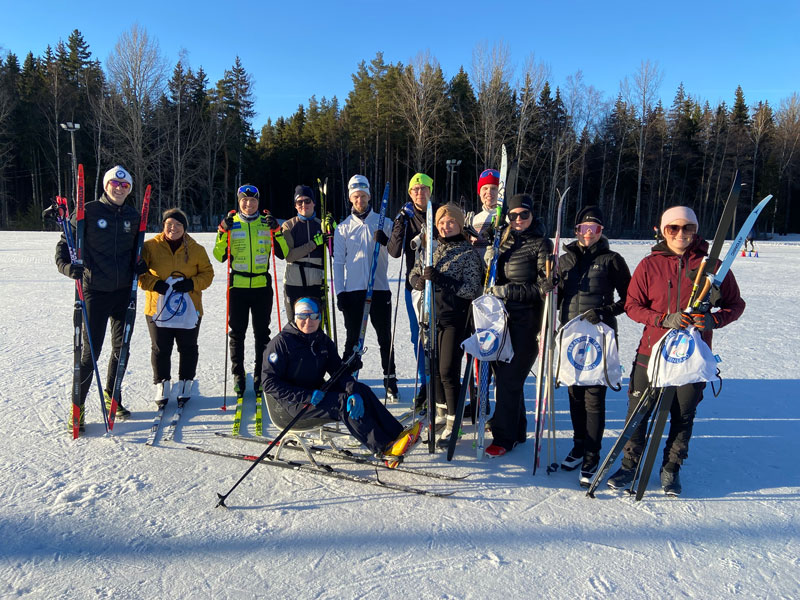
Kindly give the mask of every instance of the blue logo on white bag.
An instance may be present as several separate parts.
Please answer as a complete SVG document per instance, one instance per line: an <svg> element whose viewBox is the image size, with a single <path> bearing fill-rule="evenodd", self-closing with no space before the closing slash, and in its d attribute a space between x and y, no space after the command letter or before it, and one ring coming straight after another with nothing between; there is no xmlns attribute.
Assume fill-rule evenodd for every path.
<svg viewBox="0 0 800 600"><path fill-rule="evenodd" d="M680 364L688 360L693 354L695 350L695 341L687 330L671 330L667 335L661 350L662 356L667 362L674 364Z"/></svg>
<svg viewBox="0 0 800 600"><path fill-rule="evenodd" d="M498 351L500 340L500 338L494 330L490 329L485 329L476 331L476 337L481 357L486 357L494 355Z"/></svg>
<svg viewBox="0 0 800 600"><path fill-rule="evenodd" d="M596 368L601 362L603 350L601 346L594 338L584 335L573 340L569 345L567 349L567 358L571 365L576 369L582 371L590 371Z"/></svg>
<svg viewBox="0 0 800 600"><path fill-rule="evenodd" d="M165 309L174 317L180 317L185 313L188 307L188 304L183 293L173 293L168 296Z"/></svg>

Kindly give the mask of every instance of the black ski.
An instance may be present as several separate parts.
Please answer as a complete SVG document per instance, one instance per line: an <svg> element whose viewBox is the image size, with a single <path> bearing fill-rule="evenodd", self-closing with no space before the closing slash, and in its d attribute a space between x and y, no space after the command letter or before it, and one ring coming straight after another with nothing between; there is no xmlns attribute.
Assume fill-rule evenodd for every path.
<svg viewBox="0 0 800 600"><path fill-rule="evenodd" d="M635 498L637 501L641 500L647 487L648 482L655 462L658 450L665 426L670 413L670 409L675 398L676 387L668 387L663 389L659 396L658 405L658 409L654 417L654 422L647 449L644 461L641 466L642 467L638 475L638 485L636 488ZM632 491L637 482L637 478L631 483L630 491Z"/></svg>
<svg viewBox="0 0 800 600"><path fill-rule="evenodd" d="M321 465L317 467L308 464L280 459L276 459L270 455L268 455L258 464L311 473L342 480L380 487L399 492L444 498L453 495L455 491L438 492L400 484L384 482L378 478L377 473L375 479L356 475L335 469L327 465ZM206 454L231 458L251 462L257 461L260 456L227 452L192 446L186 446L188 450Z"/></svg>
<svg viewBox="0 0 800 600"><path fill-rule="evenodd" d="M470 475L453 476L426 470L414 469L399 467L390 467L370 455L354 453L345 449L335 449L314 445L307 445L308 450L315 455L330 457L339 459L358 464L363 464L385 469L442 480L457 481L465 479ZM216 432L216 436L265 445L271 444L271 440L266 438L236 437L226 433ZM280 443L281 449L303 452L303 448L294 441L290 440Z"/></svg>
<svg viewBox="0 0 800 600"><path fill-rule="evenodd" d="M168 400L166 398L157 403L157 412L151 425L150 431L147 439L145 445L151 446L154 444L157 434L162 422Z"/></svg>
<svg viewBox="0 0 800 600"><path fill-rule="evenodd" d="M474 361L470 354L465 354L466 364L455 411L455 419L447 450L447 461L452 460L463 420L464 407L466 402L466 396L472 376Z"/></svg>

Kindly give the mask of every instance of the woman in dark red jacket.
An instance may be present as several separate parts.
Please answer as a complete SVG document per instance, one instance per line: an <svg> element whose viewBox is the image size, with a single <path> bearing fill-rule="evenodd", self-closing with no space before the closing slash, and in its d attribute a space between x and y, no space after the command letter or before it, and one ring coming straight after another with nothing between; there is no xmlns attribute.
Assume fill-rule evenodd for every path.
<svg viewBox="0 0 800 600"><path fill-rule="evenodd" d="M634 271L628 290L625 311L631 319L645 325L630 377L628 415L632 413L648 383L647 367L654 344L670 329L678 329L693 325L701 330L704 341L711 345L712 329L725 326L739 318L746 307L732 272L728 273L713 300L713 311L689 315L683 312L689 300L696 271L708 250L708 243L697 234L698 221L692 208L679 206L668 209L661 217L660 233L663 238L639 264ZM694 383L678 387L670 412L670 428L665 447L661 473L661 484L668 495L680 495L681 485L678 473L681 465L688 455L688 447L697 405L702 400L705 383ZM646 417L626 444L621 468L609 478L608 485L613 489L625 488L630 484L644 449Z"/></svg>

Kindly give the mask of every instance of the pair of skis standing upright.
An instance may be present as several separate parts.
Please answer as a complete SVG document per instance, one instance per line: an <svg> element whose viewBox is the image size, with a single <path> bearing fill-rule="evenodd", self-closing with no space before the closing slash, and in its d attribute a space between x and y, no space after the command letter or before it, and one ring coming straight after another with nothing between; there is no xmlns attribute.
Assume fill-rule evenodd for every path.
<svg viewBox="0 0 800 600"><path fill-rule="evenodd" d="M99 391L106 432L113 431L123 378L128 361L131 335L136 313L138 275L133 273L130 299L123 325L123 336L113 390L111 394L109 410L106 411L105 395L103 391L97 364L97 357L91 343L91 335L86 335L89 342L95 377ZM85 182L83 165L78 165L75 206L76 212L76 227L73 233L66 198L57 197L55 211L58 221L62 228L70 253L71 263L83 266L83 252L85 229ZM80 389L80 365L83 340L82 331L84 326L88 327L88 320L82 284L82 280L76 280L75 301L73 316L73 375L71 420L73 440L80 436L81 416ZM141 212L140 225L137 238L135 264L141 260L142 251L149 210L151 188L148 184L145 191Z"/></svg>

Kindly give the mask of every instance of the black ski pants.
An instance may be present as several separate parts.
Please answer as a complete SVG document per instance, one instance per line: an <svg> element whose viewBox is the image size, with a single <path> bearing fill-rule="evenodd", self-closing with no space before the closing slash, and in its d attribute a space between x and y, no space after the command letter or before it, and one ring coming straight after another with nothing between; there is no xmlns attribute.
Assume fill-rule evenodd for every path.
<svg viewBox="0 0 800 600"><path fill-rule="evenodd" d="M391 326L392 307L391 302L391 292L387 290L374 290L369 317L376 334L380 348L381 362L384 377L395 374L395 365L391 350L392 345ZM337 297L338 306L343 313L346 331L346 338L343 359L347 361L358 341L362 322L366 290L342 292Z"/></svg>
<svg viewBox="0 0 800 600"><path fill-rule="evenodd" d="M260 381L264 351L270 339L270 322L273 299L273 292L271 287L259 288L230 288L229 325L229 338L232 374L238 379L244 379L246 375L244 364L244 344L248 322L251 318L255 345L254 381L257 388Z"/></svg>
<svg viewBox="0 0 800 600"><path fill-rule="evenodd" d="M583 448L584 452L599 453L601 448L605 425L605 403L607 386L580 386L574 385L568 387L569 405L571 419L573 427L573 442L576 447Z"/></svg>
<svg viewBox="0 0 800 600"><path fill-rule="evenodd" d="M341 421L355 438L373 452L382 454L387 450L387 446L395 441L403 431L403 427L376 396L368 386L356 381L353 388L353 393L361 396L364 406L364 415L358 420L351 418L347 411L347 398L351 395L346 392L329 391L317 406L312 406L304 413L304 417L329 419L333 421ZM295 416L299 410L303 408L304 404L291 403L281 404L291 416Z"/></svg>
<svg viewBox="0 0 800 600"><path fill-rule="evenodd" d="M663 454L663 464L670 463L681 465L688 456L688 450L697 406L702 399L705 383L700 382L677 387L675 397L670 408L670 426ZM647 367L650 357L638 354L633 364L628 395L628 408L626 420L630 417L639 401L641 395L648 386ZM623 467L631 469L637 465L644 451L646 431L651 410L625 445Z"/></svg>
<svg viewBox="0 0 800 600"><path fill-rule="evenodd" d="M493 363L496 386L496 402L495 411L491 421L492 442L509 450L517 443L522 443L526 440L527 424L524 400L524 384L539 352L536 337L539 328L541 307L538 306L510 311L508 321L509 334L514 352L514 356L510 363L498 362Z"/></svg>
<svg viewBox="0 0 800 600"><path fill-rule="evenodd" d="M81 387L80 392L80 402L83 404L90 388L94 371L89 342L90 338L96 358L99 358L102 349L107 327L110 320L112 350L107 367L106 382L104 388L109 394L113 391L122 343L125 318L131 295L130 286L110 292L104 292L85 289L84 296L86 304L87 320L84 324L83 335L83 344L80 368ZM131 335L134 323L131 322Z"/></svg>
<svg viewBox="0 0 800 600"><path fill-rule="evenodd" d="M183 329L159 327L154 322L152 316L147 316L146 319L151 341L151 363L153 370L154 384L171 379L171 357L173 345L177 345L179 359L178 380L191 380L195 378L199 353L197 343L201 318L199 318L196 326L191 329Z"/></svg>

